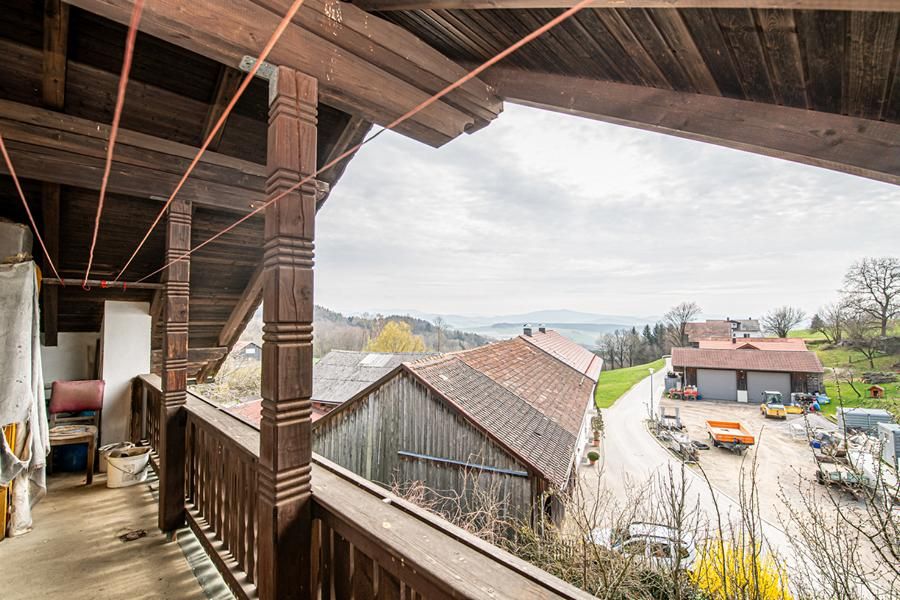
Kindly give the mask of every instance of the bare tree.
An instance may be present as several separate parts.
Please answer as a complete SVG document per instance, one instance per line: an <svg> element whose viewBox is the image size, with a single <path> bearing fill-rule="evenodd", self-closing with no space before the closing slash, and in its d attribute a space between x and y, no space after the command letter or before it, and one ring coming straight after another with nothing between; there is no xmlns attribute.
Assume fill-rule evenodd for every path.
<svg viewBox="0 0 900 600"><path fill-rule="evenodd" d="M664 320L668 328L670 339L673 346L680 347L688 346L689 342L687 332L687 324L699 315L701 311L701 307L694 302L682 302L669 310L664 316Z"/></svg>
<svg viewBox="0 0 900 600"><path fill-rule="evenodd" d="M444 319L440 316L436 316L433 322L436 329L437 337L436 349L439 354L442 350L442 338L444 333L446 329L446 323Z"/></svg>
<svg viewBox="0 0 900 600"><path fill-rule="evenodd" d="M766 314L762 319L762 324L764 329L780 338L786 338L791 330L801 323L805 317L805 313L801 309L784 305L775 309Z"/></svg>
<svg viewBox="0 0 900 600"><path fill-rule="evenodd" d="M849 315L849 307L847 301L843 299L821 307L819 311L813 318L811 325L812 330L823 334L829 343L841 343L846 327L846 322Z"/></svg>
<svg viewBox="0 0 900 600"><path fill-rule="evenodd" d="M900 259L893 257L865 257L851 266L844 278L844 290L849 301L855 309L865 313L877 321L880 327L880 333L882 337L887 335L887 330L890 320L900 315Z"/></svg>
<svg viewBox="0 0 900 600"><path fill-rule="evenodd" d="M875 368L874 359L882 353L882 339L878 334L879 323L867 312L860 310L852 310L845 320L846 333L847 341L851 348L859 352L868 360L870 368Z"/></svg>

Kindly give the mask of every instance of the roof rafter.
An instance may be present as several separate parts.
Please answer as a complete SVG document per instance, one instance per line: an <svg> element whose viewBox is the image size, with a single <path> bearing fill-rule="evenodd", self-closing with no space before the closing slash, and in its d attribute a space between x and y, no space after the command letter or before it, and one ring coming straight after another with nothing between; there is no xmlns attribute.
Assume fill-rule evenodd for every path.
<svg viewBox="0 0 900 600"><path fill-rule="evenodd" d="M511 102L710 143L843 172L900 185L900 125L886 122L748 101L549 74L532 73L508 68L492 68L484 78L496 86L501 96Z"/></svg>
<svg viewBox="0 0 900 600"><path fill-rule="evenodd" d="M895 0L596 0L588 6L599 8L752 8L814 10L878 11L900 11L900 3ZM573 2L564 0L477 0L473 1L455 0L355 0L354 4L366 10L380 11L427 10L462 9L470 10L485 9L528 9L567 8L572 6Z"/></svg>

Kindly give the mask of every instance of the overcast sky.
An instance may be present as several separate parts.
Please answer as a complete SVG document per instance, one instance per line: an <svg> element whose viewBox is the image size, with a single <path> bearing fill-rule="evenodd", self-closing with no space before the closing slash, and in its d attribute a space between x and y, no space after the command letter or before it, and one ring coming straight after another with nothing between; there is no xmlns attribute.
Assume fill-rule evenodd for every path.
<svg viewBox="0 0 900 600"><path fill-rule="evenodd" d="M317 227L317 303L344 312L410 308L430 313L492 315L562 308L592 312L638 316L659 315L680 300L696 300L708 315L758 316L777 304L793 304L810 311L833 299L847 265L861 256L900 254L900 194L897 187L844 174L678 138L508 104L499 119L475 135L465 135L437 150L387 131L357 154L319 216Z"/></svg>

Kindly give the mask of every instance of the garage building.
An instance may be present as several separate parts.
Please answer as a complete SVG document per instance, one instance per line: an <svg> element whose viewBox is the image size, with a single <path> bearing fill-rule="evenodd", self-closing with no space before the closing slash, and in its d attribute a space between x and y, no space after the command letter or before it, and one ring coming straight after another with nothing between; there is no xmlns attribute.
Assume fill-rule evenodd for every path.
<svg viewBox="0 0 900 600"><path fill-rule="evenodd" d="M672 364L675 371L683 373L685 384L696 385L701 398L708 399L757 403L762 401L764 391L780 391L786 398L793 392L817 393L824 390L822 365L815 353L808 351L789 351L767 350L746 347L733 349L674 348L672 354Z"/></svg>

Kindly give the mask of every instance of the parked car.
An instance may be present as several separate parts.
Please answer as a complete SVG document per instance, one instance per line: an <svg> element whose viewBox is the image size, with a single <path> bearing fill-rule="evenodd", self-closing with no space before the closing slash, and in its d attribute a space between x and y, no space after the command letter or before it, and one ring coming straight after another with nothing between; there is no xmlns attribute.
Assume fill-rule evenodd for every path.
<svg viewBox="0 0 900 600"><path fill-rule="evenodd" d="M624 531L602 528L595 529L591 532L589 541L605 548L645 560L654 567L675 568L689 568L697 558L696 546L692 536L683 532L680 538L677 530L665 525L641 522L634 522Z"/></svg>

